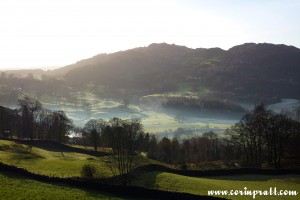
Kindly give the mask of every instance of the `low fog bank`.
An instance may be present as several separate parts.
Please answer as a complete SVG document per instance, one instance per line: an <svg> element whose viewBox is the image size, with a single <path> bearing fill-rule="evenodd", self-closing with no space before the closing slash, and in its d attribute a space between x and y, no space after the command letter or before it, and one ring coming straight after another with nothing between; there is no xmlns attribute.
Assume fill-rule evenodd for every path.
<svg viewBox="0 0 300 200"><path fill-rule="evenodd" d="M180 134L182 138L191 137L194 135L200 135L207 132L212 131L219 134L223 134L225 130L239 121L246 111L251 109L254 105L246 104L236 104L246 109L243 111L236 111L236 107L233 109L222 109L208 108L200 104L196 106L188 104L170 104L166 106L166 99L160 96L158 97L142 97L139 101L132 102L128 100L110 99L101 99L93 95L87 95L79 97L73 100L75 101L54 100L48 97L39 99L46 109L53 110L63 110L69 118L71 118L76 126L83 127L85 123L91 119L98 119L109 120L115 117L123 119L132 119L137 118L141 119L146 132L157 134L160 137L172 137ZM275 104L267 105L268 108L277 113L282 112L293 114L296 108L300 107L300 101L295 99L282 99L282 101ZM18 106L14 104L5 106L15 109ZM232 105L226 102L226 107L228 104L232 108ZM216 102L212 101L214 106Z"/></svg>

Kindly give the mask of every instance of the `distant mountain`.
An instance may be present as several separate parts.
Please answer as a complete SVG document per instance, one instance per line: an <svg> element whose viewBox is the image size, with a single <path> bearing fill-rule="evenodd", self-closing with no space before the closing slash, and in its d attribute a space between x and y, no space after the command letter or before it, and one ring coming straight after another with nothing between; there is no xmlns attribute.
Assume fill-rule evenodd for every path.
<svg viewBox="0 0 300 200"><path fill-rule="evenodd" d="M12 70L3 70L2 72L6 73L7 75L11 74L12 75L19 76L23 77L21 76L26 76L30 74L33 75L41 75L46 74L46 71L45 71L41 69L16 69Z"/></svg>
<svg viewBox="0 0 300 200"><path fill-rule="evenodd" d="M112 87L159 91L168 91L176 89L178 83L184 82L190 69L189 67L200 61L204 61L220 55L226 51L219 49L192 49L185 47L163 43L161 44L152 44L147 47L133 49L110 54L101 54L92 58L80 61L73 65L66 66L70 71L66 73L65 78L69 83L81 85L88 83L93 83L103 85L108 85Z"/></svg>
<svg viewBox="0 0 300 200"><path fill-rule="evenodd" d="M70 84L74 86L84 85L91 83L95 85L104 85L113 88L131 89L152 92L162 92L178 90L183 84L189 84L194 87L195 91L200 93L203 88L210 91L209 95L230 99L254 101L275 100L282 98L300 98L300 49L290 46L283 45L247 43L233 47L227 51L217 48L206 49L202 48L196 49L192 49L182 46L163 44L152 44L147 47L137 48L110 54L101 54L54 71L64 74L64 79Z"/></svg>

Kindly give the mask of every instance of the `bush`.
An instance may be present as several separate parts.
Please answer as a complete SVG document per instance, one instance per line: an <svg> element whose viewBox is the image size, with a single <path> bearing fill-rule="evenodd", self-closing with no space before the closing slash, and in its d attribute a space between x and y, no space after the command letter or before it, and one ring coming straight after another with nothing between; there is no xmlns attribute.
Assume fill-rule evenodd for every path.
<svg viewBox="0 0 300 200"><path fill-rule="evenodd" d="M86 164L82 167L81 172L81 177L89 179L93 179L95 176L96 171L96 167L95 166L88 164Z"/></svg>

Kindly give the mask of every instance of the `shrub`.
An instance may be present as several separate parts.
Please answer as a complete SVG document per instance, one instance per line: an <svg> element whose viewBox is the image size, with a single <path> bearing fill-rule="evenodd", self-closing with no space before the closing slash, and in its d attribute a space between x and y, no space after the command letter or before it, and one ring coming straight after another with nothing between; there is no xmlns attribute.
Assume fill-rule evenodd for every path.
<svg viewBox="0 0 300 200"><path fill-rule="evenodd" d="M92 179L95 177L96 169L96 167L92 165L88 164L86 164L82 167L81 172L81 177L85 178Z"/></svg>

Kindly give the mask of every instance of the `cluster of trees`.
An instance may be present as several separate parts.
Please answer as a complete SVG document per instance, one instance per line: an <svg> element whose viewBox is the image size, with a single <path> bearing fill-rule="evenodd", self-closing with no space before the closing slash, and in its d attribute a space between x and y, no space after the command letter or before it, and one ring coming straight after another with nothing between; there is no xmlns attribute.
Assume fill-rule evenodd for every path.
<svg viewBox="0 0 300 200"><path fill-rule="evenodd" d="M164 107L169 108L180 108L185 110L190 109L195 110L207 110L216 111L220 110L223 111L240 112L244 112L244 109L240 106L236 104L230 102L217 100L218 99L204 98L197 97L183 96L177 96L175 97L166 97L166 101L163 104Z"/></svg>
<svg viewBox="0 0 300 200"><path fill-rule="evenodd" d="M144 133L142 124L139 119L133 119L123 120L115 117L108 121L101 119L92 119L88 121L80 131L82 132L82 140L83 144L88 145L93 147L96 152L99 147L110 147L114 149L114 144L120 140L124 142L129 138L131 143L134 139L134 145L138 144L138 148L134 148L139 150L147 151L146 146L150 139L149 133Z"/></svg>
<svg viewBox="0 0 300 200"><path fill-rule="evenodd" d="M19 138L26 139L50 139L55 140L61 142L65 142L68 138L68 136L73 127L73 123L66 115L63 111L52 111L45 109L39 101L27 96L25 96L18 99L18 108L14 110L4 107L0 107L0 136L15 136Z"/></svg>
<svg viewBox="0 0 300 200"><path fill-rule="evenodd" d="M182 168L186 168L188 164L194 163L209 162L221 160L229 160L233 159L230 149L228 146L228 142L223 138L219 138L216 133L211 131L203 134L204 135L186 139L181 141L176 138L170 139L166 137L162 138L162 140L158 141L152 138L151 138L150 142L150 146L148 156L154 159L167 163L171 164L178 165Z"/></svg>
<svg viewBox="0 0 300 200"><path fill-rule="evenodd" d="M283 114L277 114L270 111L262 104L256 106L254 110L245 114L238 124L236 124L226 131L226 134L230 136L230 141L234 149L236 157L235 159L243 160L247 166L254 167L261 167L263 163L265 163L276 168L280 168L282 163L282 158L290 158L294 160L299 160L300 156L300 150L299 146L300 138L300 126L299 115L295 120Z"/></svg>

